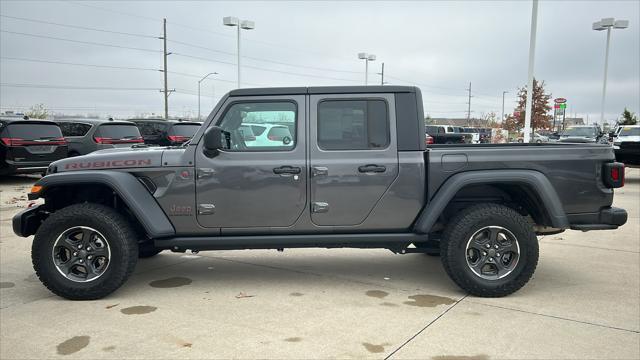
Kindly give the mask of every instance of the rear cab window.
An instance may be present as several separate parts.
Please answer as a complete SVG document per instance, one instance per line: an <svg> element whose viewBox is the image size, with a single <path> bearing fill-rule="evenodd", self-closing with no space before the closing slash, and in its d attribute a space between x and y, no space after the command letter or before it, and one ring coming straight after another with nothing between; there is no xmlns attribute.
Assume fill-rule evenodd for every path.
<svg viewBox="0 0 640 360"><path fill-rule="evenodd" d="M318 103L318 145L323 150L376 150L386 148L390 142L388 107L386 101L381 99L341 100L324 100Z"/></svg>

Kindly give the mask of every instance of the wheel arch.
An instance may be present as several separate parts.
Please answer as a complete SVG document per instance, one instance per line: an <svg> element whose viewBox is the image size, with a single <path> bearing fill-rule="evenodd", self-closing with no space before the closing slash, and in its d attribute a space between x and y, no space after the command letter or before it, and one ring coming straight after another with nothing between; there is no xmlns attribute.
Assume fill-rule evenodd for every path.
<svg viewBox="0 0 640 360"><path fill-rule="evenodd" d="M133 174L116 171L103 170L99 171L78 171L52 174L48 175L37 181L34 185L42 187L40 192L29 194L30 199L43 198L50 203L46 208L60 208L62 204L66 206L73 203L89 201L102 203L112 201L112 205L122 204L131 214L147 235L151 238L158 238L175 235L175 229L164 212L149 191ZM106 196L113 196L112 200Z"/></svg>
<svg viewBox="0 0 640 360"><path fill-rule="evenodd" d="M493 194L502 193L512 198L516 195L523 195L514 202L520 205L532 216L536 222L560 229L569 229L569 222L554 187L543 173L533 170L486 170L484 171L469 171L456 174L449 178L438 190L416 219L413 229L418 233L429 233L440 217L465 190L483 187L494 190Z"/></svg>

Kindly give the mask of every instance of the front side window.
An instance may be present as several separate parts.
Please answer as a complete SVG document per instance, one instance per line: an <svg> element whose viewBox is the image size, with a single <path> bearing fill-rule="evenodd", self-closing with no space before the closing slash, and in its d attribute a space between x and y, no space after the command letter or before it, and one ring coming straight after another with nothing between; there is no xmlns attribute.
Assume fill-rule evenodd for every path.
<svg viewBox="0 0 640 360"><path fill-rule="evenodd" d="M383 100L326 100L318 103L318 146L324 150L358 150L381 149L387 147L390 141L387 103Z"/></svg>
<svg viewBox="0 0 640 360"><path fill-rule="evenodd" d="M295 103L286 101L275 101L271 102L256 102L236 103L229 107L219 124L229 138L229 151L285 151L293 149L296 144L296 139L297 111Z"/></svg>

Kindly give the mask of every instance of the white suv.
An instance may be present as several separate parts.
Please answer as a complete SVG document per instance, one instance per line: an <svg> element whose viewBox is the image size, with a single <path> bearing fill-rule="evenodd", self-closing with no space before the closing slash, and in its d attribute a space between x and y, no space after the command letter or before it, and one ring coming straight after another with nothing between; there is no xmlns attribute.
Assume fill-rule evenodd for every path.
<svg viewBox="0 0 640 360"><path fill-rule="evenodd" d="M240 129L242 132L244 141L247 147L259 147L294 146L294 139L290 131L288 126L276 124L258 123L242 123Z"/></svg>

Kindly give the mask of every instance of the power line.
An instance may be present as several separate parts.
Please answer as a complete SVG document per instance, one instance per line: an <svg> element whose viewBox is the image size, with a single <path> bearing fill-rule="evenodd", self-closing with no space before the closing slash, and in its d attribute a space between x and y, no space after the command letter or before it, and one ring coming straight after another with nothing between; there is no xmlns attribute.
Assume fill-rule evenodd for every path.
<svg viewBox="0 0 640 360"><path fill-rule="evenodd" d="M18 20L37 23L44 24L59 26L63 27L79 29L93 31L116 34L136 37L145 38L157 39L157 36L148 35L132 33L101 29L76 25L64 24L47 21L20 17L5 15L0 15L0 17L3 17Z"/></svg>
<svg viewBox="0 0 640 360"><path fill-rule="evenodd" d="M316 78L335 80L341 81L358 82L360 81L356 80L316 75L297 73L286 71L270 69L249 65L243 65L243 67L248 68L264 71L271 72L279 73L296 76ZM172 55L180 56L204 61L224 64L231 65L235 66L235 63L201 57L179 53L174 52Z"/></svg>
<svg viewBox="0 0 640 360"><path fill-rule="evenodd" d="M134 50L157 53L161 53L163 51L159 50L149 49L132 47L110 44L95 42L83 41L64 38L53 37L44 35L17 32L5 30L0 30L1 33L5 33L24 36L49 39L61 41L91 45L101 46Z"/></svg>
<svg viewBox="0 0 640 360"><path fill-rule="evenodd" d="M99 68L118 69L130 70L147 71L151 71L158 72L161 70L152 68L130 67L126 66L104 65L94 64L78 63L59 61L34 59L24 58L8 57L2 56L0 59L7 60L34 62L43 63L64 65L79 66Z"/></svg>
<svg viewBox="0 0 640 360"><path fill-rule="evenodd" d="M83 90L112 90L135 91L158 91L158 88L152 88L130 87L107 87L85 86L62 85L40 84L35 84L13 83L6 83L2 82L0 86L5 87L30 88L53 89Z"/></svg>
<svg viewBox="0 0 640 360"><path fill-rule="evenodd" d="M104 11L115 13L119 14L138 18L156 22L160 22L162 20L160 19L154 18L140 15L126 12L122 11L114 10L84 3L85 2L75 1L65 1L68 3L81 6L97 9Z"/></svg>

